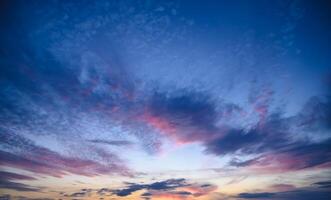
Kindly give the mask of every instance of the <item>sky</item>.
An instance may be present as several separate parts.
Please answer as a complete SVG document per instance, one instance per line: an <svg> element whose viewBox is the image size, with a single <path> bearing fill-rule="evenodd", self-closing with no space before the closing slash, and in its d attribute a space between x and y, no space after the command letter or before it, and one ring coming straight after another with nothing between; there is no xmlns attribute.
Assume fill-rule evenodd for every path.
<svg viewBox="0 0 331 200"><path fill-rule="evenodd" d="M325 200L331 197L331 5L327 0L277 0L273 1L263 0L171 0L167 1L145 0L74 1L48 0L2 0L0 4L0 200L100 199L183 200L317 200Z"/></svg>

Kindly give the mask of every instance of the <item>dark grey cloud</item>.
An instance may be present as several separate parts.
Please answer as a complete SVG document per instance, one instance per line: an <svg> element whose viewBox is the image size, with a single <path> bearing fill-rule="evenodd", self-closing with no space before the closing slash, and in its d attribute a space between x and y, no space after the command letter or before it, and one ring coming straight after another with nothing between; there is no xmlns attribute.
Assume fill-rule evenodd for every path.
<svg viewBox="0 0 331 200"><path fill-rule="evenodd" d="M318 186L320 188L331 188L331 181L319 181L321 182L317 182L312 185L314 185Z"/></svg>
<svg viewBox="0 0 331 200"><path fill-rule="evenodd" d="M70 197L84 197L88 194L85 192L78 192L71 194Z"/></svg>
<svg viewBox="0 0 331 200"><path fill-rule="evenodd" d="M151 97L151 101L149 107L152 114L157 115L168 118L170 120L175 124L178 123L179 126L195 127L199 127L208 130L214 130L217 117L216 104L206 93L189 91L178 91L177 93L171 94L161 93L157 92Z"/></svg>
<svg viewBox="0 0 331 200"><path fill-rule="evenodd" d="M88 189L84 188L85 189L81 189L80 191L69 194L68 194L64 192L60 192L59 194L65 197L85 197L89 196L92 192L93 191L92 189Z"/></svg>
<svg viewBox="0 0 331 200"><path fill-rule="evenodd" d="M174 194L185 196L188 195L192 195L192 193L191 192L183 191L176 191L174 192L171 193Z"/></svg>
<svg viewBox="0 0 331 200"><path fill-rule="evenodd" d="M42 188L34 187L21 183L14 182L7 180L3 179L1 180L0 181L0 188L5 189L9 189L18 191L27 192L40 192Z"/></svg>
<svg viewBox="0 0 331 200"><path fill-rule="evenodd" d="M254 147L255 148L259 148L255 145L257 145L261 142L262 142L264 136L262 136L258 133L252 131L247 133L243 130L231 130L223 137L221 137L207 143L206 144L206 151L215 154L221 155L225 155L229 153L234 153L239 150L250 151L255 151Z"/></svg>
<svg viewBox="0 0 331 200"><path fill-rule="evenodd" d="M158 196L168 195L179 196L183 197L186 196L196 197L205 195L210 193L217 189L217 186L207 183L201 184L197 183L193 183L185 179L167 179L169 180L160 181L147 184L126 183L127 187L123 188L124 189L111 190L112 194L114 195L123 197L131 195L134 192L142 190L147 190L140 196L146 199L152 198L153 196L157 197ZM104 194L110 191L110 190L104 188L98 191L103 194ZM190 189L194 191L195 192L191 192Z"/></svg>
<svg viewBox="0 0 331 200"><path fill-rule="evenodd" d="M209 142L205 143L207 152L219 155L232 154L238 152L250 154L259 153L285 148L292 144L289 132L290 123L291 119L283 118L280 113L273 113L265 118L263 124L259 124L255 126L248 130L242 129L230 128L224 132L224 136L221 136L218 138Z"/></svg>
<svg viewBox="0 0 331 200"><path fill-rule="evenodd" d="M331 140L325 140L325 141L313 143L309 142L300 142L294 143L283 148L278 150L274 150L268 153L249 160L242 161L234 159L230 163L231 166L241 167L254 166L265 166L266 170L268 166L272 166L273 162L276 162L278 165L278 169L282 171L293 170L299 170L313 167L317 167L325 165L327 167L331 160L330 158L331 154L329 150L331 144Z"/></svg>
<svg viewBox="0 0 331 200"><path fill-rule="evenodd" d="M318 199L319 200L326 200L330 198L331 197L331 193L330 191L308 190L303 189L301 190L297 190L286 192L279 193L275 196L278 197L275 199L284 200L296 199L305 200L314 200Z"/></svg>
<svg viewBox="0 0 331 200"><path fill-rule="evenodd" d="M0 179L13 180L36 180L36 178L29 176L13 173L12 172L0 171Z"/></svg>
<svg viewBox="0 0 331 200"><path fill-rule="evenodd" d="M267 199L271 198L276 194L272 193L268 193L267 192L263 193L242 193L238 194L237 198L238 196L238 198L249 199Z"/></svg>
<svg viewBox="0 0 331 200"><path fill-rule="evenodd" d="M225 132L225 135L205 143L207 153L219 155L233 154L237 153L242 154L261 155L253 159L247 160L241 160L233 159L229 165L240 167L255 165L263 166L272 165L272 162L277 162L282 159L280 170L297 170L311 167L326 166L331 162L330 139L326 138L315 141L303 137L298 139L293 136L298 132L304 133L306 131L321 131L328 130L327 122L328 110L331 107L327 100L323 102L321 98L317 98L313 104L309 103L302 110L298 115L291 117L283 117L281 113L271 113L265 117L263 123L259 124L255 127L248 130L242 129L231 128Z"/></svg>
<svg viewBox="0 0 331 200"><path fill-rule="evenodd" d="M167 190L176 188L181 187L188 185L188 184L184 178L180 178L182 179L170 179L163 181L151 183L152 184L146 185L147 189L156 190Z"/></svg>
<svg viewBox="0 0 331 200"><path fill-rule="evenodd" d="M168 179L168 180L157 182L156 182L149 184L142 184L128 183L128 187L123 189L115 190L113 190L113 194L117 195L118 196L127 196L131 194L136 191L144 189L151 190L167 190L174 189L180 187L187 186L188 184L185 179Z"/></svg>
<svg viewBox="0 0 331 200"><path fill-rule="evenodd" d="M12 197L8 194L5 194L0 196L0 200L10 200L11 198Z"/></svg>
<svg viewBox="0 0 331 200"><path fill-rule="evenodd" d="M148 192L143 193L141 196L144 197L148 197L152 196L152 193Z"/></svg>
<svg viewBox="0 0 331 200"><path fill-rule="evenodd" d="M303 188L301 189L283 192L270 192L250 193L241 193L236 196L236 198L243 199L264 199L285 200L290 200L294 199L307 200L317 200L315 199L322 200L326 200L330 198L331 194L331 192L326 190L315 190L312 188Z"/></svg>
<svg viewBox="0 0 331 200"><path fill-rule="evenodd" d="M234 196L235 198L244 199L263 199L286 200L298 199L307 200L311 200L318 199L325 200L331 198L330 184L331 186L330 181L320 181L318 182L313 183L310 185L305 187L301 187L297 188L292 185L284 184L279 184L273 185L269 188L277 191L275 192L264 191L259 190L259 192L255 192L239 193L238 195ZM281 190L277 192L278 189L279 190L280 189Z"/></svg>
<svg viewBox="0 0 331 200"><path fill-rule="evenodd" d="M108 193L112 193L112 190L108 188L102 188L98 190L97 189L97 194L101 195L102 196Z"/></svg>
<svg viewBox="0 0 331 200"><path fill-rule="evenodd" d="M41 191L41 188L37 187L34 187L26 184L14 182L14 180L19 180L17 181L24 180L36 180L36 178L29 176L13 173L12 172L0 171L0 188L7 189L9 189L19 191L26 191L37 192Z"/></svg>
<svg viewBox="0 0 331 200"><path fill-rule="evenodd" d="M13 196L14 199L21 200L55 200L52 198L34 198L22 196Z"/></svg>
<svg viewBox="0 0 331 200"><path fill-rule="evenodd" d="M145 111L142 117L143 121L153 128L160 132L164 132L167 136L172 137L178 141L188 142L197 141L202 141L213 138L218 132L215 124L218 117L216 102L207 94L209 93L184 90L179 90L175 92L164 92L156 91L146 100Z"/></svg>

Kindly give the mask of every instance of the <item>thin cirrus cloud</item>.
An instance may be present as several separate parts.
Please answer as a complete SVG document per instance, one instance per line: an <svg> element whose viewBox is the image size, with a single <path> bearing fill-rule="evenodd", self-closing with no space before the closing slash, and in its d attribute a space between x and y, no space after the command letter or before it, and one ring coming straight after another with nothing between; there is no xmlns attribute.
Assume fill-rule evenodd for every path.
<svg viewBox="0 0 331 200"><path fill-rule="evenodd" d="M12 172L0 171L0 188L3 189L8 189L25 192L37 192L41 191L41 188L35 187L30 186L26 184L15 182L13 181L27 181L36 180L36 178L29 176L13 173Z"/></svg>
<svg viewBox="0 0 331 200"><path fill-rule="evenodd" d="M132 145L132 142L124 140L105 140L99 139L95 139L93 140L89 140L89 142L100 144L103 144L117 146L128 146Z"/></svg>
<svg viewBox="0 0 331 200"><path fill-rule="evenodd" d="M2 179L0 182L0 188L4 189L8 189L23 192L39 192L42 190L39 188L33 187L29 185L21 183L19 183Z"/></svg>
<svg viewBox="0 0 331 200"><path fill-rule="evenodd" d="M51 175L49 176L60 177L68 173L86 176L93 176L101 174L108 174L117 173L124 174L128 173L127 169L122 167L116 163L110 163L104 164L91 160L87 160L65 156L59 154L46 148L35 145L32 141L16 134L10 133L1 133L1 143L4 150L0 150L1 158L0 165L5 166L13 167L21 169L40 174ZM110 158L115 156L101 151L100 155Z"/></svg>

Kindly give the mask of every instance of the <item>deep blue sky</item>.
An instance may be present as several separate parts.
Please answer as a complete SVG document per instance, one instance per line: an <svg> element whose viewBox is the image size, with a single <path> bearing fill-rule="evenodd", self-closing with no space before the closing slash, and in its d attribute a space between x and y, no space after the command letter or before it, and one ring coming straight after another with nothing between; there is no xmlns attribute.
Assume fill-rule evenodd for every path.
<svg viewBox="0 0 331 200"><path fill-rule="evenodd" d="M68 199L76 197L88 199L103 198L145 199L326 199L330 196L331 164L331 105L330 101L331 73L331 20L330 3L326 1L263 0L245 1L133 1L128 0L118 1L14 1L1 1L0 23L0 194L4 199L37 198Z"/></svg>

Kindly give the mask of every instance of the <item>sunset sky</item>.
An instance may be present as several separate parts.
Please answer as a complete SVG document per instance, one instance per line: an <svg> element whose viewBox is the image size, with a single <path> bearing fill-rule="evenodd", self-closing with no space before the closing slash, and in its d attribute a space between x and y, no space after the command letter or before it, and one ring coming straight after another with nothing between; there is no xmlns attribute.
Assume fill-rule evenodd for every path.
<svg viewBox="0 0 331 200"><path fill-rule="evenodd" d="M0 200L16 199L21 200L75 199L180 200L326 200L331 198L331 3L327 0L272 0L171 0L167 1L141 0L75 0L71 1L41 0L0 0Z"/></svg>

